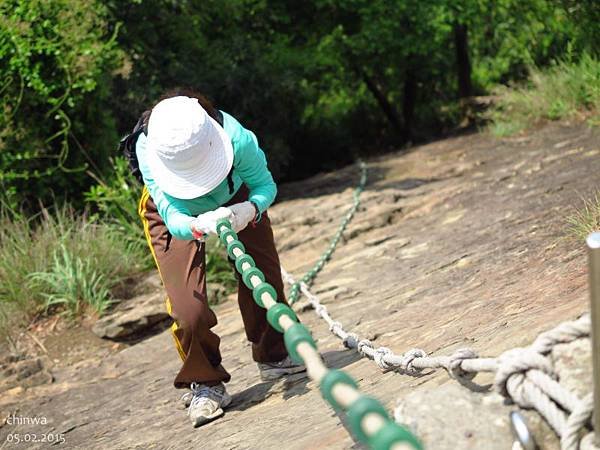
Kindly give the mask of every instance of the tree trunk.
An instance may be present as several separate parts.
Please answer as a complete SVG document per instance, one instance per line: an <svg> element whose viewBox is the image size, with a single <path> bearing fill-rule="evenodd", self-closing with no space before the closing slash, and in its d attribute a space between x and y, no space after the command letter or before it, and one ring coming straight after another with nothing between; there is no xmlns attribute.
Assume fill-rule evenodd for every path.
<svg viewBox="0 0 600 450"><path fill-rule="evenodd" d="M360 70L362 78L370 92L372 93L384 114L396 133L401 134L402 132L402 122L396 109L388 100L381 88L372 77L367 74L365 70Z"/></svg>
<svg viewBox="0 0 600 450"><path fill-rule="evenodd" d="M458 82L458 90L459 98L464 98L472 95L471 74L471 67L469 55L468 38L468 33L467 26L462 24L456 23L454 26L454 34L456 55Z"/></svg>
<svg viewBox="0 0 600 450"><path fill-rule="evenodd" d="M402 111L404 120L404 126L403 135L406 140L412 140L412 125L414 114L416 100L417 82L414 70L410 68L413 64L408 63L405 75L405 79L403 91Z"/></svg>

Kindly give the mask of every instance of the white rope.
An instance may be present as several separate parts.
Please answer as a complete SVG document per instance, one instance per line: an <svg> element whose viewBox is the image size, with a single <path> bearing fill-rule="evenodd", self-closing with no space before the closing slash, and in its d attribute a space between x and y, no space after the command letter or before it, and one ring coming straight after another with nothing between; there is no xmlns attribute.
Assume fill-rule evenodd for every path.
<svg viewBox="0 0 600 450"><path fill-rule="evenodd" d="M529 347L508 350L496 358L481 358L470 348L459 349L449 356L428 356L424 350L416 348L399 355L386 346L375 347L372 342L344 329L341 323L332 318L317 296L311 293L305 283L300 282L300 289L318 316L327 322L330 331L342 341L344 346L372 360L384 371L392 370L409 375L417 375L424 370L445 369L452 379L471 380L480 372L495 372L494 389L521 407L536 409L546 420L561 439L561 450L591 450L596 449L589 434L580 440L582 432L589 424L593 408L592 394L581 399L561 386L557 381L552 363L547 356L555 345L590 336L591 323L590 314L585 314L575 321L565 322L550 330L539 335ZM281 272L285 281L292 285L297 281L282 268Z"/></svg>

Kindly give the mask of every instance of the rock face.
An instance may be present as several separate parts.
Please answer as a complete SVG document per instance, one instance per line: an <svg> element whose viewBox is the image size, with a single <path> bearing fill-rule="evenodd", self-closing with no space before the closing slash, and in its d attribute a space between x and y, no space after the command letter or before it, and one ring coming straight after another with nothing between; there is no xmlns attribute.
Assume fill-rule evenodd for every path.
<svg viewBox="0 0 600 450"><path fill-rule="evenodd" d="M10 355L0 360L0 392L4 392L11 389L18 388L26 388L52 382L53 377L48 367L49 365L47 360L38 357L34 358L27 358L14 355Z"/></svg>
<svg viewBox="0 0 600 450"><path fill-rule="evenodd" d="M154 331L160 331L168 326L170 320L165 307L165 295L164 291L160 286L156 286L151 292L139 295L122 302L110 313L104 316L95 323L92 329L97 336L108 339L117 340L131 339L141 335L145 335ZM150 279L154 282L148 284L154 287L157 276L155 275Z"/></svg>
<svg viewBox="0 0 600 450"><path fill-rule="evenodd" d="M470 347L483 356L496 356L508 349L529 344L540 333L588 309L586 262L583 246L564 239L565 218L582 197L591 197L600 167L599 130L580 125L553 124L524 137L499 140L483 135L463 136L415 148L410 153L369 160L369 178L361 206L330 261L316 279L313 291L319 295L333 317L349 329L401 354L414 346L436 355L447 355L462 347ZM49 419L46 428L21 426L18 431L64 433L66 448L105 449L109 448L296 449L341 449L360 448L345 428L344 420L329 408L313 383L299 377L276 383L261 383L246 340L236 302L226 302L216 307L223 363L233 376L228 388L234 399L224 417L198 429L191 428L171 382L181 363L167 331L83 368L69 367L56 371L53 385L29 388L20 394L0 397L0 410ZM303 311L299 318L312 330L328 367L344 369L357 380L361 391L380 399L391 412L398 400L405 404L403 415L431 449L511 448L508 414L513 408L494 394L471 392L450 379L444 371L428 372L417 378L391 372L383 373L371 362L344 348L312 311ZM283 267L296 276L303 274L326 249L339 221L352 202L352 190L358 179L356 167L351 167L280 188L280 202L270 210ZM571 367L572 376L563 371L560 375L578 392L589 391L589 362L580 351L556 349L556 368ZM536 412L525 413L542 449L555 449L557 441ZM0 441L16 429L7 425L0 429ZM479 384L490 383L484 376L476 377Z"/></svg>
<svg viewBox="0 0 600 450"><path fill-rule="evenodd" d="M423 387L418 389L399 401L396 417L397 421L406 425L421 438L426 448L451 450L456 448L469 449L503 450L511 447L513 439L509 417L509 413L520 409L492 391L474 392L456 383L449 382L435 388ZM592 384L591 343L589 339L580 339L567 344L560 344L554 347L550 357L562 386L580 398L591 392ZM545 421L534 411L521 411L527 422L530 433L542 449L560 448L559 440Z"/></svg>

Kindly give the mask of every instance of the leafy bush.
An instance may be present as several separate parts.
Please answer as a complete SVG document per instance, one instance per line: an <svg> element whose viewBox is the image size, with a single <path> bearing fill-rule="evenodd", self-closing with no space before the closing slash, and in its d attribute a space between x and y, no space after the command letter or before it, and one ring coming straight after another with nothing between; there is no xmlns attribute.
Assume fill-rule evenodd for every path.
<svg viewBox="0 0 600 450"><path fill-rule="evenodd" d="M121 53L116 45L115 37L118 27L108 27L106 7L96 1L62 0L3 0L0 4L0 54L2 58L0 69L0 182L9 195L12 206L21 205L26 201L29 208L36 208L38 199L44 202L52 200L53 195L81 193L92 180L84 172L88 165L95 169L107 156L106 152L116 140L115 126L109 111L104 106L109 93L110 73L120 65ZM77 152L71 151L71 147L77 147ZM73 200L80 200L75 194Z"/></svg>
<svg viewBox="0 0 600 450"><path fill-rule="evenodd" d="M512 89L504 88L498 91L500 98L490 115L493 122L491 129L494 134L502 136L516 133L543 120L554 120L572 117L582 111L587 111L591 117L591 122L598 121L600 110L600 60L585 53L578 62L562 61L545 70L535 69L531 70L531 80L526 86Z"/></svg>

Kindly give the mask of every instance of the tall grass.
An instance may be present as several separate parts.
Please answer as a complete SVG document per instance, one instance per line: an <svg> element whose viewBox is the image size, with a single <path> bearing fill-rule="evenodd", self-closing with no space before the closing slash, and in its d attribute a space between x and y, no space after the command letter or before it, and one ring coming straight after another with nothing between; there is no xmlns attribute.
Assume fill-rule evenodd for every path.
<svg viewBox="0 0 600 450"><path fill-rule="evenodd" d="M498 136L503 136L517 133L544 120L554 120L573 117L583 112L592 124L600 124L600 60L585 53L577 62L566 60L557 63L549 69L532 69L529 83L525 86L517 88L498 88L499 100L488 116L492 120L491 129L492 133Z"/></svg>
<svg viewBox="0 0 600 450"><path fill-rule="evenodd" d="M582 206L578 208L570 215L566 218L568 235L573 238L579 241L584 241L589 234L596 231L600 231L600 190L590 199L584 199Z"/></svg>
<svg viewBox="0 0 600 450"><path fill-rule="evenodd" d="M0 332L5 335L13 324L29 319L34 315L55 312L76 316L86 313L99 314L105 311L111 301L112 291L121 286L124 280L140 271L142 262L146 256L139 246L133 245L124 237L123 232L112 224L94 220L84 214L79 214L64 206L51 212L44 210L38 217L28 218L6 208L0 208L0 299Z"/></svg>

